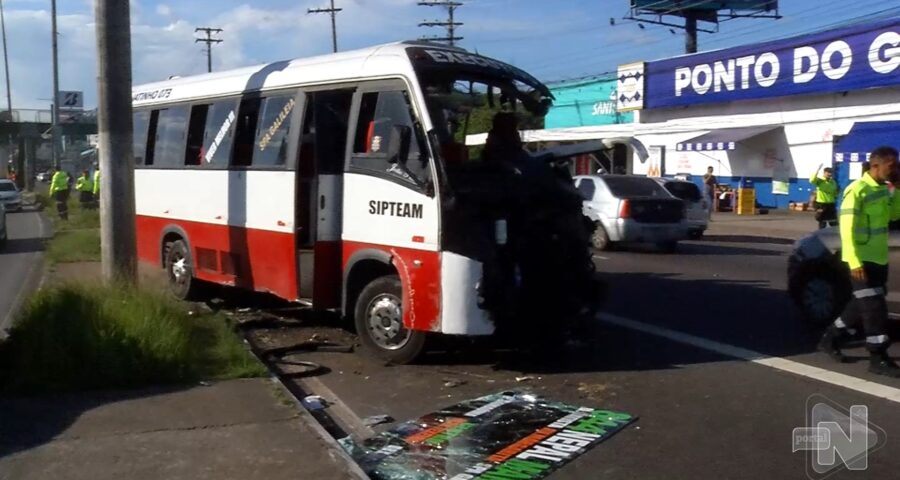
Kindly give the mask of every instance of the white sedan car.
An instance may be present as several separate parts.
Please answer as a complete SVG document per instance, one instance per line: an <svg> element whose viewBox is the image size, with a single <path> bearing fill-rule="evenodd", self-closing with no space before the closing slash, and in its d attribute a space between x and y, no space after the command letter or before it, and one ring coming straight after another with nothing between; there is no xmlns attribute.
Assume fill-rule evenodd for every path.
<svg viewBox="0 0 900 480"><path fill-rule="evenodd" d="M20 211L22 208L22 198L21 193L13 181L8 179L0 179L0 204L3 204L7 211Z"/></svg>

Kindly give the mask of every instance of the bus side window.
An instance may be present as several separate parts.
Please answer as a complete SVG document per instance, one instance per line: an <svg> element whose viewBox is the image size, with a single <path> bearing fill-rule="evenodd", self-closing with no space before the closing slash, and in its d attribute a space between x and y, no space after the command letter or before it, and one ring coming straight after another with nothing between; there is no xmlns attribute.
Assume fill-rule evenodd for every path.
<svg viewBox="0 0 900 480"><path fill-rule="evenodd" d="M154 162L155 166L172 167L183 165L185 142L189 110L187 105L179 105L160 110L156 132Z"/></svg>
<svg viewBox="0 0 900 480"><path fill-rule="evenodd" d="M160 110L153 110L150 115L150 119L149 124L147 138L146 154L145 165L153 165L155 156L158 122Z"/></svg>
<svg viewBox="0 0 900 480"><path fill-rule="evenodd" d="M216 102L210 106L203 135L202 164L209 166L227 166L228 160L231 156L234 133L234 126L237 117L236 113L237 101L232 99Z"/></svg>
<svg viewBox="0 0 900 480"><path fill-rule="evenodd" d="M206 124L209 109L209 105L195 105L191 109L184 160L184 165L188 166L193 165L201 165L203 154L203 136Z"/></svg>
<svg viewBox="0 0 900 480"><path fill-rule="evenodd" d="M428 179L430 172L428 161L419 142L420 138L416 133L416 125L411 115L410 106L404 91L386 91L375 93L366 93L362 95L358 120L354 141L354 153L350 164L351 168L356 168L379 174L388 174L393 169L387 154L390 150L391 133L394 126L408 127L413 133L407 158L399 160L418 181L424 182Z"/></svg>
<svg viewBox="0 0 900 480"><path fill-rule="evenodd" d="M291 116L295 103L294 95L266 97L260 109L259 119L255 146L253 154L252 166L259 167L283 166L286 164L288 144L288 133L291 121Z"/></svg>
<svg viewBox="0 0 900 480"><path fill-rule="evenodd" d="M260 107L261 99L257 98L250 98L241 100L238 114L234 145L231 166L247 166L251 165L256 135Z"/></svg>
<svg viewBox="0 0 900 480"><path fill-rule="evenodd" d="M133 153L135 165L144 165L147 152L148 129L150 121L151 113L146 111L138 111L134 112L133 117L134 132L133 137Z"/></svg>

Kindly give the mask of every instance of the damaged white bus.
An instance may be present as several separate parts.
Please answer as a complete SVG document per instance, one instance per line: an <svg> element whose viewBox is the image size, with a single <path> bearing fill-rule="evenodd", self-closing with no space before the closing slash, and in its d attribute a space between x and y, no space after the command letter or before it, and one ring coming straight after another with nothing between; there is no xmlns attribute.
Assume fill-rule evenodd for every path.
<svg viewBox="0 0 900 480"><path fill-rule="evenodd" d="M469 152L463 144L472 115L486 110L496 114L495 126L526 112L533 117L545 114L553 98L548 89L533 77L513 66L459 49L426 43L406 42L317 57L275 63L136 86L133 91L138 251L141 259L164 267L173 293L181 298L201 297L212 283L267 292L320 309L338 310L353 319L364 346L381 357L396 363L410 362L422 352L428 334L487 335L500 331L550 340L574 318L591 314L602 291L593 270L579 197L566 168L555 164L553 155L526 155L511 137L496 136L481 155Z"/></svg>

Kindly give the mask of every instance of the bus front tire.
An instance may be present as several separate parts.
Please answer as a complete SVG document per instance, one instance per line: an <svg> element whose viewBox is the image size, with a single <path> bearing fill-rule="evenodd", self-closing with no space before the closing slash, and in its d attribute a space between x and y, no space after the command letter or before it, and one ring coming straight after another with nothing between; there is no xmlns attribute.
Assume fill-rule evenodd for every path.
<svg viewBox="0 0 900 480"><path fill-rule="evenodd" d="M413 362L423 353L425 347L426 333L407 329L403 324L402 285L398 276L392 275L377 278L364 287L357 300L354 311L354 323L361 342L365 349L374 356L393 364L405 364Z"/></svg>
<svg viewBox="0 0 900 480"><path fill-rule="evenodd" d="M188 301L204 300L207 290L205 282L194 277L192 264L187 245L183 240L177 240L167 245L165 257L165 268L170 292L178 299Z"/></svg>

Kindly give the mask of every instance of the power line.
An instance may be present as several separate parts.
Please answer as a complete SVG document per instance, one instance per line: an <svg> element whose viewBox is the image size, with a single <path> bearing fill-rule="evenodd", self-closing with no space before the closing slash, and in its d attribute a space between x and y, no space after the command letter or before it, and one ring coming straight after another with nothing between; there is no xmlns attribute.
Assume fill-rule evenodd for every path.
<svg viewBox="0 0 900 480"><path fill-rule="evenodd" d="M307 14L312 14L325 13L330 14L331 19L332 33L333 52L337 53L338 49L337 45L336 22L336 14L344 9L340 8L335 8L334 0L330 0L330 8L324 8L308 9Z"/></svg>
<svg viewBox="0 0 900 480"><path fill-rule="evenodd" d="M212 45L214 44L223 42L223 39L213 38L213 34L221 33L223 30L219 28L202 27L195 28L195 33L200 32L204 32L206 36L205 38L195 38L195 43L201 42L206 44L207 62L208 72L212 72Z"/></svg>
<svg viewBox="0 0 900 480"><path fill-rule="evenodd" d="M463 40L463 37L456 36L455 32L458 27L463 25L463 23L455 21L454 14L457 8L463 6L462 2L450 0L431 0L418 2L418 6L441 7L446 7L448 12L448 17L446 21L427 21L419 23L418 27L442 27L446 28L447 33L445 37L423 37L424 40L447 42L450 46L454 46L459 40Z"/></svg>

